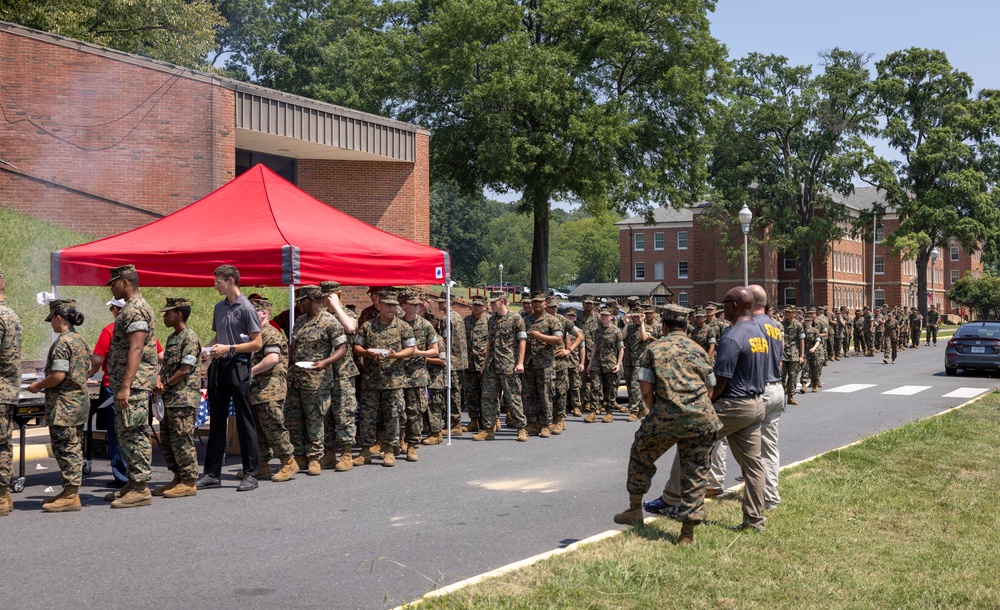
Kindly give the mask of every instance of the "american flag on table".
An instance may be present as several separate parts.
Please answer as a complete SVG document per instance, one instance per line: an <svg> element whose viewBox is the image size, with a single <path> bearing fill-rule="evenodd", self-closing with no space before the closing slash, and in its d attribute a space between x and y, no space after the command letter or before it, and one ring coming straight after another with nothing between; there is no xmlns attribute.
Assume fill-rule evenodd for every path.
<svg viewBox="0 0 1000 610"><path fill-rule="evenodd" d="M201 398L196 418L196 427L200 427L209 421L209 409L206 389L201 389ZM229 416L235 416L235 410L233 402L230 401L228 412Z"/></svg>

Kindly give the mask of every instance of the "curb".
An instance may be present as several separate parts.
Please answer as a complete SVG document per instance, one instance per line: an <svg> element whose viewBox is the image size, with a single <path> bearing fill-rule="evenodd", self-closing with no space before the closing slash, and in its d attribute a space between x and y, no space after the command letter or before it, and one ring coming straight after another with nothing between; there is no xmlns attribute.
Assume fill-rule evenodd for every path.
<svg viewBox="0 0 1000 610"><path fill-rule="evenodd" d="M419 598L396 607L392 610L406 610L417 606L426 600L446 595L488 579L526 567L543 560L566 553L586 545L623 534L628 529L616 529L603 532L578 541L565 547L555 549L518 561L429 592ZM892 430L886 430L850 443L780 467L778 472L807 463L825 455L843 450ZM906 423L925 421L968 406L999 390L995 389L983 393L957 406ZM725 490L727 492L737 491L743 487L742 483ZM644 523L650 523L662 517L652 516L644 519Z"/></svg>
<svg viewBox="0 0 1000 610"><path fill-rule="evenodd" d="M50 443L27 444L27 442L24 447L25 451L25 462L54 457ZM12 442L12 457L13 463L20 463L20 444Z"/></svg>

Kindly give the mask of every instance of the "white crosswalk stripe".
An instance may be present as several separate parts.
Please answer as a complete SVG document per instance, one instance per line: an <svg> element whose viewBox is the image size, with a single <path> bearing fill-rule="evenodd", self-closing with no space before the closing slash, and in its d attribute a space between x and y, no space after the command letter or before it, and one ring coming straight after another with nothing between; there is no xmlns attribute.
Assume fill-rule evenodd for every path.
<svg viewBox="0 0 1000 610"><path fill-rule="evenodd" d="M847 384L845 385L823 390L826 392L837 393L851 393L877 386L877 384Z"/></svg>
<svg viewBox="0 0 1000 610"><path fill-rule="evenodd" d="M943 397L950 398L972 398L989 391L989 388L962 387L943 395Z"/></svg>
<svg viewBox="0 0 1000 610"><path fill-rule="evenodd" d="M903 386L881 393L884 395L893 395L910 396L931 388L932 386L915 386L906 385L908 386Z"/></svg>

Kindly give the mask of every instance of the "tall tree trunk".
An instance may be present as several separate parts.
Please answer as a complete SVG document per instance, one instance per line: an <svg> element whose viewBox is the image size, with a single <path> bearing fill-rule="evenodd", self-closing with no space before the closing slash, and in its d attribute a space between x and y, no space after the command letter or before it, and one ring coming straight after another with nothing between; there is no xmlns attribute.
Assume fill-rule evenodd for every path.
<svg viewBox="0 0 1000 610"><path fill-rule="evenodd" d="M531 258L531 274L530 287L533 292L547 293L548 287L549 226L550 222L550 213L549 194L529 189L525 194L532 206L533 216L533 244Z"/></svg>
<svg viewBox="0 0 1000 610"><path fill-rule="evenodd" d="M918 254L916 262L917 270L917 307L922 317L926 318L927 308L927 267L929 259L929 250L927 251L922 251Z"/></svg>
<svg viewBox="0 0 1000 610"><path fill-rule="evenodd" d="M796 302L803 307L815 307L814 285L813 258L812 246L808 244L800 245L799 254L799 297Z"/></svg>

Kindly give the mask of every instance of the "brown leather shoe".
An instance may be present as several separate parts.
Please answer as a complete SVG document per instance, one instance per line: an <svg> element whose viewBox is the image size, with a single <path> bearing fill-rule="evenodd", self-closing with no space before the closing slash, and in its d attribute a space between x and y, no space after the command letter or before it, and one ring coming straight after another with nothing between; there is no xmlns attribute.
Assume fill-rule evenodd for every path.
<svg viewBox="0 0 1000 610"><path fill-rule="evenodd" d="M0 516L8 516L13 508L12 498L8 486L0 486Z"/></svg>
<svg viewBox="0 0 1000 610"><path fill-rule="evenodd" d="M684 522L677 542L678 546L689 546L695 544L694 531L695 522Z"/></svg>
<svg viewBox="0 0 1000 610"><path fill-rule="evenodd" d="M391 450L382 453L382 465L385 467L393 467L395 464L395 452Z"/></svg>
<svg viewBox="0 0 1000 610"><path fill-rule="evenodd" d="M418 462L418 457L416 447L414 444L410 444L407 449L406 456L406 461L411 462Z"/></svg>
<svg viewBox="0 0 1000 610"><path fill-rule="evenodd" d="M638 420L638 416L637 413L632 413L630 412L627 418L628 423L629 422L634 422Z"/></svg>
<svg viewBox="0 0 1000 610"><path fill-rule="evenodd" d="M787 396L786 399L786 404L791 405L798 405L797 401L795 400L794 396Z"/></svg>
<svg viewBox="0 0 1000 610"><path fill-rule="evenodd" d="M637 508L631 508L619 513L615 515L613 519L615 523L623 525L636 526L644 524L643 512L641 507Z"/></svg>
<svg viewBox="0 0 1000 610"><path fill-rule="evenodd" d="M335 447L324 447L324 454L320 462L320 467L323 469L333 469L338 462Z"/></svg>
<svg viewBox="0 0 1000 610"><path fill-rule="evenodd" d="M582 415L582 411L578 408L574 408L572 412L572 415L577 417L581 417Z"/></svg>

